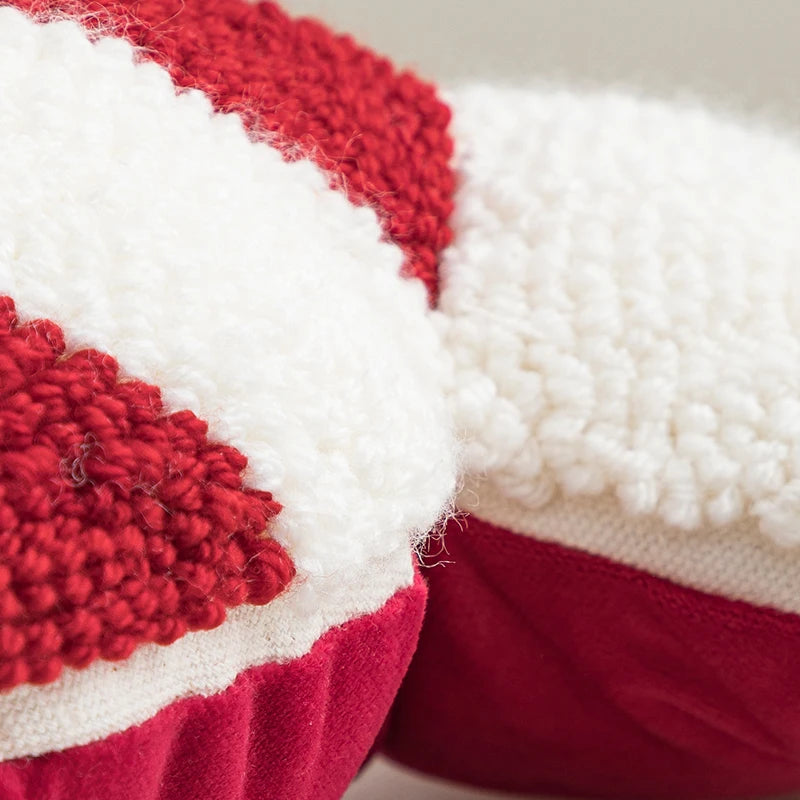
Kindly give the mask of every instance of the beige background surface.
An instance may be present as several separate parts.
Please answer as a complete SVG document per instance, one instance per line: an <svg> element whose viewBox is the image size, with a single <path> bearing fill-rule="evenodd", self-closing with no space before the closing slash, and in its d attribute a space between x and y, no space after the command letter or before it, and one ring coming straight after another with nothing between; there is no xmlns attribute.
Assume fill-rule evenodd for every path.
<svg viewBox="0 0 800 800"><path fill-rule="evenodd" d="M401 0L287 0L282 4L295 14L313 14L430 78L445 81L485 78L522 82L543 77L580 83L615 84L642 87L663 95L685 90L752 111L766 109L800 123L800 0Z"/></svg>
<svg viewBox="0 0 800 800"><path fill-rule="evenodd" d="M545 79L583 85L620 85L668 97L687 93L704 98L707 102L755 115L765 115L800 128L800 0L401 0L283 0L283 5L294 14L312 14L394 58L397 63L416 68L422 75L446 84L485 78L518 84ZM348 792L346 800L468 800L494 796L424 780L379 761L373 764Z"/></svg>

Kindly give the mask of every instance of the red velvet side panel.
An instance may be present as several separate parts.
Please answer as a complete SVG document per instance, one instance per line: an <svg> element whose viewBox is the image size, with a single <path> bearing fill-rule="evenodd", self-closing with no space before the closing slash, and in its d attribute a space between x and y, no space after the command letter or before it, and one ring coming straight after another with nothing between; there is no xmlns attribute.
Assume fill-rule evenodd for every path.
<svg viewBox="0 0 800 800"><path fill-rule="evenodd" d="M379 611L328 631L306 656L284 664L270 664L245 671L230 688L214 696L177 701L145 723L103 741L28 760L22 759L0 765L0 796L5 800L231 800L332 800L341 796L371 747L406 670L418 636L425 600L425 585L418 577L412 587L398 592Z"/></svg>
<svg viewBox="0 0 800 800"><path fill-rule="evenodd" d="M698 592L595 556L512 534L472 518L463 532L452 525L446 541L451 564L426 570L431 595L420 645L393 714L386 749L393 757L413 767L452 779L510 790L597 797L675 800L759 796L800 790L800 618Z"/></svg>

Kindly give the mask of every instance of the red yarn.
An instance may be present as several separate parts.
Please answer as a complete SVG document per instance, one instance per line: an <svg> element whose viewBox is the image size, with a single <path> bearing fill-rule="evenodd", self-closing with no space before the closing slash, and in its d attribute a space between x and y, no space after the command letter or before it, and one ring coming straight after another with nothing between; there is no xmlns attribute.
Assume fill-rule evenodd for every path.
<svg viewBox="0 0 800 800"><path fill-rule="evenodd" d="M277 542L262 535L280 507L268 493L243 488L241 474L247 459L234 448L207 442L207 425L188 410L165 415L158 388L119 376L117 361L105 354L87 349L67 355L61 328L47 320L18 324L12 300L0 298L0 652L0 690L25 682L44 683L55 680L64 665L81 668L98 658L125 659L142 641L168 644L190 630L214 628L224 620L227 606L268 603L288 584L294 573L293 564Z"/></svg>
<svg viewBox="0 0 800 800"><path fill-rule="evenodd" d="M240 112L250 130L277 134L277 143L290 158L309 156L336 176L352 200L374 205L382 216L385 233L406 253L405 272L424 281L434 302L437 295L437 255L453 238L447 222L453 206L454 177L449 165L453 145L447 131L450 115L448 107L437 98L435 89L408 72L396 73L390 62L355 44L349 36L336 36L318 22L306 19L292 20L272 2L250 4L237 0L110 0L99 3L92 0L13 0L11 4L43 17L58 11L80 16L86 27L116 30L142 49L142 54L167 68L177 86L204 90L218 110Z"/></svg>

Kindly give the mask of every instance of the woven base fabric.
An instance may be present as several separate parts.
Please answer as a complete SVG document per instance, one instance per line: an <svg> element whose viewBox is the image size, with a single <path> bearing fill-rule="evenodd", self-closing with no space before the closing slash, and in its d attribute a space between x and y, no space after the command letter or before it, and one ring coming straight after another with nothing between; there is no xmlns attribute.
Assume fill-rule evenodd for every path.
<svg viewBox="0 0 800 800"><path fill-rule="evenodd" d="M598 556L507 532L472 517L448 530L443 564L425 571L431 593L420 645L393 712L386 745L387 753L407 765L450 779L509 791L639 800L678 800L766 796L800 790L800 674L800 617L688 589Z"/></svg>
<svg viewBox="0 0 800 800"><path fill-rule="evenodd" d="M215 695L177 701L147 722L99 742L32 759L19 759L0 764L0 797L7 800L213 800L333 800L340 797L366 757L406 669L418 635L425 599L425 585L418 576L413 585L396 593L380 610L333 629L319 640L308 655L283 664L275 663L245 671L229 689Z"/></svg>
<svg viewBox="0 0 800 800"><path fill-rule="evenodd" d="M448 180L447 110L431 88L319 25L292 22L271 3L10 3L0 4L0 296L0 352L0 798L160 800L339 797L370 750L415 647L425 590L415 575L410 551L447 508L455 482L455 455L441 383L446 356L427 315L438 247L447 241Z"/></svg>

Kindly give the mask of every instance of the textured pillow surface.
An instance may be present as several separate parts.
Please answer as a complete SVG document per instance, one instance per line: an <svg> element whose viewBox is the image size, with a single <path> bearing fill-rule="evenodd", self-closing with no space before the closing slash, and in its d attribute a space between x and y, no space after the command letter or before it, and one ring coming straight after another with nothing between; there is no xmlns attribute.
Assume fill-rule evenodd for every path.
<svg viewBox="0 0 800 800"><path fill-rule="evenodd" d="M464 483L457 504L468 517L451 522L442 547L432 547L428 607L421 643L399 698L387 747L400 761L456 779L512 790L616 798L753 797L800 789L800 617L800 492L800 292L800 147L791 138L716 116L705 110L613 94L475 86L451 92L457 175L452 245L444 252L436 323L455 362L449 401L466 446Z"/></svg>
<svg viewBox="0 0 800 800"><path fill-rule="evenodd" d="M450 191L448 112L429 87L315 23L291 21L274 4L214 3L0 3L0 718L0 794L4 798L120 798L146 800L339 797L370 750L414 649L426 591L413 566L412 550L448 505L456 471L443 384L447 366L428 309L438 250L446 241Z"/></svg>

